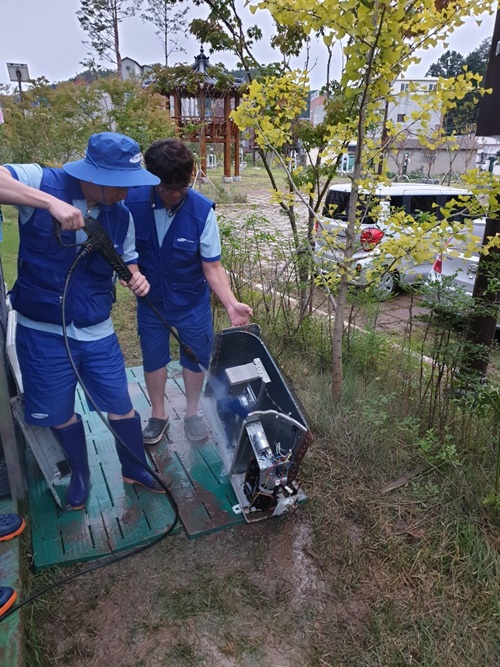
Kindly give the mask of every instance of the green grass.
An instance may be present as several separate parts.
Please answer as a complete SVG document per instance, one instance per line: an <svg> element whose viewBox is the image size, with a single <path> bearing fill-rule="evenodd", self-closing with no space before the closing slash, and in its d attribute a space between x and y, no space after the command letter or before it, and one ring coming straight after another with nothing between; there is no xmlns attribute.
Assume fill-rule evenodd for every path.
<svg viewBox="0 0 500 667"><path fill-rule="evenodd" d="M264 168L250 168L242 173L240 181L225 182L223 179L223 172L221 168L210 170L208 172L206 182L196 182L196 189L214 201L218 206L227 205L241 205L245 204L252 205L252 192L258 191L263 192L271 192L271 185L268 175ZM281 169L275 169L274 173L278 187L285 189L286 183L284 173Z"/></svg>
<svg viewBox="0 0 500 667"><path fill-rule="evenodd" d="M17 271L17 253L19 241L19 237L17 223L17 212L13 207L2 205L3 216L2 235L4 239L0 243L0 256L2 263L4 279L8 287L12 287L16 277Z"/></svg>
<svg viewBox="0 0 500 667"><path fill-rule="evenodd" d="M300 392L314 425L320 425L320 435L301 472L309 482L310 504L308 510L314 526L314 537L310 549L325 580L330 580L337 600L329 614L314 609L315 625L312 665L443 665L496 664L500 658L497 624L499 614L498 595L500 590L498 532L482 508L482 492L491 481L492 452L487 457L490 463L482 470L480 462L488 448L488 433L474 443L474 456L456 466L430 467L427 473L388 495L381 495L382 486L415 467L423 460L413 429L406 434L397 428L403 417L404 403L393 378L379 369L378 381L362 382L357 374L345 382L355 382L354 399L339 407L328 402L328 378L309 386L310 395Z"/></svg>
<svg viewBox="0 0 500 667"><path fill-rule="evenodd" d="M205 664L205 659L203 655L197 653L195 648L187 642L179 642L169 650L165 656L165 661L162 663L167 667L194 667Z"/></svg>

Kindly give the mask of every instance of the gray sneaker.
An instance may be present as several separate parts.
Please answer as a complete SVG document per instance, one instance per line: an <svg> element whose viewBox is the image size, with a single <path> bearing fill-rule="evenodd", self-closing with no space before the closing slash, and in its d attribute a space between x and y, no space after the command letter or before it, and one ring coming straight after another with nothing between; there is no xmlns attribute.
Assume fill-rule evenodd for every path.
<svg viewBox="0 0 500 667"><path fill-rule="evenodd" d="M199 441L203 440L208 437L208 429L205 423L201 417L197 415L193 415L184 419L184 425L186 433L189 439L193 441Z"/></svg>
<svg viewBox="0 0 500 667"><path fill-rule="evenodd" d="M168 431L169 427L169 418L163 419L152 417L150 417L147 425L142 432L144 444L151 446L159 443Z"/></svg>

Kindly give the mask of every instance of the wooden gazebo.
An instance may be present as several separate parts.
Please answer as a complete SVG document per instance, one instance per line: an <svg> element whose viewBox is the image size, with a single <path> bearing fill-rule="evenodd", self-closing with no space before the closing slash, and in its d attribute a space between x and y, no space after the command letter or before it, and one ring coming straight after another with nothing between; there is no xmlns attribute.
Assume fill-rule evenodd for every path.
<svg viewBox="0 0 500 667"><path fill-rule="evenodd" d="M167 88L163 88L162 92L169 100L171 117L185 139L199 145L200 167L201 177L206 177L207 161L207 144L224 144L224 181L240 180L240 163L239 159L240 139L238 126L229 118L230 112L238 106L240 99L239 89L241 81L228 76L215 76L208 59L201 46L200 53L190 67L192 74L185 80L181 77ZM234 145L234 177L232 173L231 149Z"/></svg>

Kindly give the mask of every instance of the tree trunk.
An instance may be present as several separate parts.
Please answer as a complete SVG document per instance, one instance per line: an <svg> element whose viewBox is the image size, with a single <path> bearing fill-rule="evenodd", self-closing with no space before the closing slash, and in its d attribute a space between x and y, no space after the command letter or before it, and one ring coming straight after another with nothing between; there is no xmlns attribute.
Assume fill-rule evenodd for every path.
<svg viewBox="0 0 500 667"><path fill-rule="evenodd" d="M123 81L122 60L120 52L119 35L119 30L118 9L115 3L112 10L113 31L114 37L114 50L116 59L117 69L117 74L119 79Z"/></svg>
<svg viewBox="0 0 500 667"><path fill-rule="evenodd" d="M166 3L163 8L164 10L164 14L163 18L164 22L164 51L165 67L168 67L168 33L169 29L168 24L168 11Z"/></svg>
<svg viewBox="0 0 500 667"><path fill-rule="evenodd" d="M360 104L355 159L353 167L352 184L349 204L348 221L345 232L346 236L344 258L344 264L337 294L337 306L332 337L332 372L331 395L334 402L341 401L343 386L343 359L342 346L344 323L344 316L347 300L349 277L351 269L351 262L354 252L354 243L356 227L356 211L359 195L359 184L362 174L362 163L364 139L366 135L366 118L371 72L371 60L365 76L363 97ZM378 39L383 21L384 10L380 19ZM375 43L372 53L372 59L376 48Z"/></svg>
<svg viewBox="0 0 500 667"><path fill-rule="evenodd" d="M338 403L342 397L343 383L343 356L342 347L344 327L344 316L347 298L348 284L348 277L346 273L341 277L337 293L335 315L332 336L332 368L331 391L332 401Z"/></svg>
<svg viewBox="0 0 500 667"><path fill-rule="evenodd" d="M349 272L351 265L351 260L354 253L354 243L356 223L356 210L359 194L358 184L361 174L362 143L364 139L364 110L360 115L358 141L353 172L353 179L349 204L348 223L345 232L346 236L343 267L337 294L337 305L334 323L332 341L332 375L331 392L333 401L337 402L341 400L343 385L343 362L342 345L344 325L344 316L347 300L349 277Z"/></svg>

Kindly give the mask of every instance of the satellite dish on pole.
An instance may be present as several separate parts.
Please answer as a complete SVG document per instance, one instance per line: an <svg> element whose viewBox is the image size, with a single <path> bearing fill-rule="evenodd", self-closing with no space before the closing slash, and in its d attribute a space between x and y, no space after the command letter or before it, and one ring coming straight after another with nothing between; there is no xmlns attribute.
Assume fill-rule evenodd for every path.
<svg viewBox="0 0 500 667"><path fill-rule="evenodd" d="M28 64L14 63L7 63L7 67L10 79L10 81L14 81L18 83L19 89L20 100L22 101L22 89L21 82L29 83L30 79L28 68Z"/></svg>

